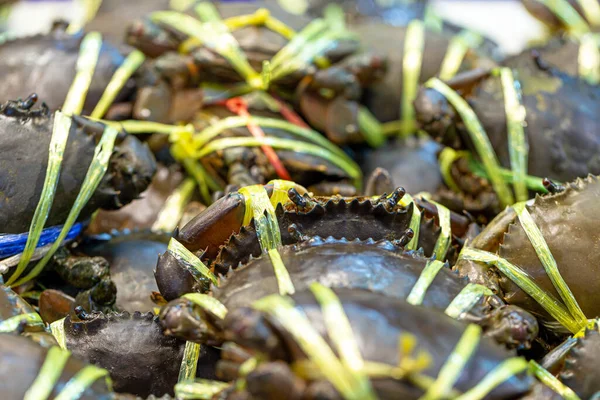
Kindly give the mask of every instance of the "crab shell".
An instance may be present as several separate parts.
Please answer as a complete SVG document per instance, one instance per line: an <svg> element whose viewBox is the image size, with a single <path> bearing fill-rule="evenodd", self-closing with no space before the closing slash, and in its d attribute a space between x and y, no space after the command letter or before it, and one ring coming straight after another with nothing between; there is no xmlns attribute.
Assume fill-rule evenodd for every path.
<svg viewBox="0 0 600 400"><path fill-rule="evenodd" d="M279 253L296 291L308 290L309 285L316 282L335 289L356 289L367 290L403 299L407 298L429 260L423 257L421 252L405 251L388 241L354 240L314 237L298 243L280 248ZM263 254L239 266L220 279L219 287L211 287L212 295L230 310L242 307L268 295L279 293L279 286L270 258ZM505 310L499 298L484 296L459 318L477 322L498 341L510 347L528 347L537 334L537 322L534 317L515 308ZM460 278L448 268L441 268L427 291L422 304L427 307L444 311L468 283L467 279ZM200 340L185 330L185 323L174 321L173 316L181 310L181 300L174 300L162 308L160 316L164 328L187 340ZM509 316L513 317L510 326L497 321ZM170 326L173 322L184 329L179 330ZM209 321L213 316L207 314Z"/></svg>
<svg viewBox="0 0 600 400"><path fill-rule="evenodd" d="M399 365L398 338L403 333L413 334L416 339L415 354L422 350L432 355L432 364L421 373L435 378L464 331L466 324L453 320L436 310L411 305L401 300L365 291L337 289L336 293L344 309L363 359L390 365ZM228 314L225 320L226 335L230 340L247 349L261 352L271 361L280 360L290 364L306 358L304 353L289 332L269 316L251 309L245 308ZM454 387L462 393L480 382L487 373L505 359L513 354L490 340L482 338L470 361L466 365ZM422 395L422 391L401 380L383 378L370 380L379 399L417 399ZM320 305L310 292L300 292L292 296L296 308L305 315L315 330L334 348L326 330ZM515 398L527 392L532 384L532 378L524 372L512 377L493 390L486 398L494 399Z"/></svg>
<svg viewBox="0 0 600 400"><path fill-rule="evenodd" d="M45 100L49 107L53 111L61 108L66 97L76 72L76 66L80 51L80 46L84 36L81 32L71 36L61 29L56 29L46 35L40 35L8 41L0 46L0 72L2 87L2 102L11 99L16 99L25 94L36 92ZM119 50L108 43L103 42L82 114L89 115L99 100L117 68L123 63L124 57ZM117 102L124 100L132 94L135 86L132 79L121 91L115 100Z"/></svg>
<svg viewBox="0 0 600 400"><path fill-rule="evenodd" d="M405 39L407 27L393 26L372 22L352 26L353 31L359 34L362 44L367 48L371 49L376 54L387 60L387 71L385 77L365 90L364 100L366 105L380 121L386 122L400 119L403 90L403 78L404 74L403 65ZM420 84L437 75L440 71L450 39L449 35L430 31L426 31L419 80ZM485 65L491 65L491 61L477 51L469 50L461 64L461 70L468 70Z"/></svg>
<svg viewBox="0 0 600 400"><path fill-rule="evenodd" d="M325 197L311 199L313 204L308 211L299 210L293 203L288 203L285 208L279 204L275 210L283 245L292 244L299 240L288 230L293 224L303 235L366 240L400 240L408 228L412 215L414 203L405 209L401 207L389 211L384 203L362 197L352 198ZM214 260L214 270L220 274L226 274L229 270L247 262L251 256L257 257L262 253L254 227L241 225L245 207L243 197L238 193L231 193L219 202L214 204L187 224L175 237L191 251ZM191 275L169 251L159 257L155 276L161 293L168 301L190 292L203 291ZM441 231L436 222L436 218L426 214L421 220L419 245L427 256L431 255ZM455 238L449 249L448 259L454 259L461 241ZM457 235L461 235L460 222L452 225Z"/></svg>
<svg viewBox="0 0 600 400"><path fill-rule="evenodd" d="M110 263L110 276L117 289L117 293L115 305L118 310L132 312L136 311L145 312L152 311L156 305L151 301L151 293L158 291L153 273L157 256L166 250L170 235L163 233L156 233L149 231L125 231L123 232L113 232L109 238L90 238L83 242L79 247L84 254L91 256L99 256L105 258Z"/></svg>
<svg viewBox="0 0 600 400"><path fill-rule="evenodd" d="M3 233L19 233L27 231L42 192L48 161L48 151L53 129L54 117L46 107L35 111L15 102L10 101L0 106L0 209L0 225ZM106 172L94 194L81 212L79 219L86 220L97 208L116 209L133 200L148 186L156 168L153 156L147 147L137 139L131 136L121 136L117 140ZM45 226L60 225L64 222L77 196L93 157L96 143L104 129L103 125L78 117L73 117L57 187L53 205Z"/></svg>
<svg viewBox="0 0 600 400"><path fill-rule="evenodd" d="M598 328L598 321L596 320L592 328L586 329L583 337L577 339L575 344L566 355L563 368L559 375L559 379L576 393L581 399L591 398L600 391L600 383L597 378L597 372L600 367L600 334Z"/></svg>
<svg viewBox="0 0 600 400"><path fill-rule="evenodd" d="M137 312L131 314L124 312L107 314L95 313L86 315L84 320L74 320L72 316L65 318L64 325L67 348L75 355L109 371L114 384L114 391L131 393L143 397L154 395L173 394L173 387L176 383L185 346L185 342L163 335L157 318L151 313L144 314ZM214 379L214 364L218 357L218 351L208 346L202 346L197 373L200 378Z"/></svg>
<svg viewBox="0 0 600 400"><path fill-rule="evenodd" d="M599 252L595 250L600 240L597 224L600 219L600 208L597 203L600 192L600 184L597 177L589 176L567 185L565 191L555 194L536 197L534 202L527 209L543 236L556 262L561 275L571 290L585 315L592 317L600 314L600 299L595 285L600 266ZM472 247L492 252L497 252L499 256L520 267L545 291L560 299L560 296L554 287L515 213L511 208L507 208L471 243ZM496 270L480 264L461 260L455 265L461 274L469 276L470 280L493 287L507 303L516 305L531 312L540 318L544 324L556 328L556 323L535 300L522 291L516 284Z"/></svg>
<svg viewBox="0 0 600 400"><path fill-rule="evenodd" d="M48 349L39 345L28 339L15 335L2 333L0 337L0 375L8 379L1 379L0 388L4 399L22 399L37 377L46 358ZM51 397L57 396L67 382L89 364L76 356L70 356L67 360L59 379L51 393ZM113 399L113 394L106 385L105 379L98 379L87 389L81 395L80 400L108 400Z"/></svg>
<svg viewBox="0 0 600 400"><path fill-rule="evenodd" d="M506 61L505 66L512 68L522 90L522 104L525 109L525 130L529 147L528 164L528 175L547 177L563 182L574 180L578 176L600 173L600 137L594 132L600 121L600 116L596 111L600 94L600 87L589 85L584 81L543 65L539 58L535 59L530 52L525 52ZM506 113L500 76L483 75L479 82L475 79L471 81L473 87L463 94L482 124L502 166L510 168ZM442 95L435 90L422 88L415 102L416 116L423 129L451 147L459 146L473 149L468 133L460 118ZM462 77L456 76L457 82Z"/></svg>
<svg viewBox="0 0 600 400"><path fill-rule="evenodd" d="M437 153L442 149L434 140L419 138L409 138L390 141L386 145L376 149L366 149L364 153L358 155L361 167L364 172L364 176L368 176L379 168L383 168L389 172L391 183L391 190L383 190L388 192L399 186L404 188L407 193L418 193L422 192L435 193L442 183L442 179L437 159ZM376 193L383 193L383 191L376 191Z"/></svg>

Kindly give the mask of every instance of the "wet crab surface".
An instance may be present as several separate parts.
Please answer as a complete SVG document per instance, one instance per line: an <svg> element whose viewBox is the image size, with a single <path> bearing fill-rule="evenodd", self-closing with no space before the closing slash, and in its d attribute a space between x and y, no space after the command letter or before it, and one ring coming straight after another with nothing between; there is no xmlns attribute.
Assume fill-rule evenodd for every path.
<svg viewBox="0 0 600 400"><path fill-rule="evenodd" d="M150 1L139 4L109 0L87 5L73 20L56 22L50 31L27 37L0 35L0 244L0 399L232 399L241 400L436 399L481 400L596 399L599 394L598 223L600 219L599 159L600 55L596 33L600 24L600 2L567 0L561 2L523 1L524 8L550 28L553 36L516 54L503 54L493 40L437 17L428 1Z"/></svg>

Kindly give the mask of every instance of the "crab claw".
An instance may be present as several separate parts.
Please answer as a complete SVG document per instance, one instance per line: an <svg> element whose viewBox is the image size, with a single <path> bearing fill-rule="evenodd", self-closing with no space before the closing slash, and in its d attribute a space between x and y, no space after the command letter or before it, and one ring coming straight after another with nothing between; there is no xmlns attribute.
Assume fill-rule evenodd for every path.
<svg viewBox="0 0 600 400"><path fill-rule="evenodd" d="M210 317L199 307L190 301L184 298L180 298L170 302L161 309L159 316L159 320L165 334L189 341L205 343L222 343L220 329L217 328L209 321Z"/></svg>
<svg viewBox="0 0 600 400"><path fill-rule="evenodd" d="M418 93L414 102L415 116L419 126L435 139L442 142L446 135L453 127L455 122L456 114L454 109L443 95L439 92L433 89L427 88L421 88Z"/></svg>
<svg viewBox="0 0 600 400"><path fill-rule="evenodd" d="M263 313L248 307L242 307L229 311L223 322L224 330L224 335L227 340L235 341L239 345L249 348L256 349L264 353L273 359L285 359L286 354L284 345L278 335L273 329Z"/></svg>
<svg viewBox="0 0 600 400"><path fill-rule="evenodd" d="M485 334L495 339L497 342L505 344L508 348L523 349L529 349L533 341L538 336L539 328L537 320L533 315L517 306L509 305L494 309L485 324Z"/></svg>

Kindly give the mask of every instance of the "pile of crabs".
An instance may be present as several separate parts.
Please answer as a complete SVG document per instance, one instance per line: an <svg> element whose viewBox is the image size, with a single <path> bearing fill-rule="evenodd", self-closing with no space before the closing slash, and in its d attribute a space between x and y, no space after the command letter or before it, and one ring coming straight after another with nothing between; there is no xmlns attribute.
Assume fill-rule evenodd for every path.
<svg viewBox="0 0 600 400"><path fill-rule="evenodd" d="M600 399L600 81L600 4L597 0L523 1L523 5L553 32L548 42L505 57L492 40L437 18L426 1L127 1L90 2L79 20L55 22L50 32L28 37L0 33L0 377L0 399L322 399Z"/></svg>

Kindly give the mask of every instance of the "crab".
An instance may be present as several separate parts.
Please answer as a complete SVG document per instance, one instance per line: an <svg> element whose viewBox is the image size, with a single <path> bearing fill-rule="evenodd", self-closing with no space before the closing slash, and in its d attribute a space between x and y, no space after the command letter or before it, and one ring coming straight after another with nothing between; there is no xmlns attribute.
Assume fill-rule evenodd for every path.
<svg viewBox="0 0 600 400"><path fill-rule="evenodd" d="M73 316L69 315L63 322L67 348L76 356L107 369L113 381L115 391L129 393L144 397L151 395L173 394L173 387L177 380L185 345L183 341L163 335L156 316L152 313L93 313L89 314L77 307ZM199 377L214 379L214 365L218 357L218 350L204 345L201 350L197 372Z"/></svg>
<svg viewBox="0 0 600 400"><path fill-rule="evenodd" d="M412 237L405 236L414 211L414 202L406 207L398 205L405 193L402 188L398 188L388 196L343 198L338 196L328 197L312 197L300 194L306 190L296 185L288 191L290 201L276 207L275 212L284 245L296 243L299 239L287 231L293 223L304 235L366 240L370 238L374 240L400 240L408 243ZM215 272L226 274L231 267L236 268L239 263L245 263L251 257L260 255L261 251L253 224L247 227L243 224L246 207L244 196L237 192L233 192L220 199L175 233L174 238L198 256L213 261ZM160 291L167 300L173 300L188 292L201 291L196 281L179 260L169 251L159 257L155 276ZM426 216L421 219L417 247L423 247L425 256L431 256L441 230L438 224L436 207L426 201L419 201L419 207ZM447 257L451 260L459 249L463 239L471 227L469 219L455 213L450 213L452 236ZM221 246L231 244L235 251L220 251ZM275 189L272 183L264 187L270 196Z"/></svg>
<svg viewBox="0 0 600 400"><path fill-rule="evenodd" d="M0 106L1 139L5 150L0 157L0 166L2 170L0 204L3 210L0 220L3 232L11 237L25 237L42 192L49 155L48 151L55 118L44 103L39 109L34 107L38 99L37 95L33 94L24 100L8 101ZM94 193L79 215L79 225L89 219L98 208L116 209L136 198L148 185L155 169L155 161L147 147L133 137L121 135L117 140L105 175ZM105 126L73 115L67 144L53 204L46 223L52 229L63 224L71 210L85 177L94 152L96 138L103 132ZM53 257L54 270L80 289L92 289L80 298L90 295L91 302L110 306L114 301L114 288L108 276L108 266L105 260L96 258L85 259L68 253L63 246ZM13 270L2 270L10 278ZM8 268L16 266L17 261L9 263ZM75 238L69 234L68 241ZM4 255L10 257L15 252Z"/></svg>
<svg viewBox="0 0 600 400"><path fill-rule="evenodd" d="M349 321L355 342L366 367L370 363L392 366L403 366L403 357L409 371L394 378L386 374L370 377L370 385L378 399L416 399L422 397L424 389L416 386L411 381L411 372L435 378L451 353L454 346L467 329L465 324L451 319L435 310L409 304L401 300L361 290L336 289L335 293ZM310 398L341 399L342 395L311 362L311 357L286 326L279 323L276 317L263 308L257 309L246 306L229 313L224 324L227 339L238 346L226 346L224 351L232 349L218 365L217 370L221 376L244 379L245 384L232 389L223 398L233 398L240 393L251 399L275 399L284 396L291 399ZM456 391L464 392L480 382L489 370L514 354L483 337L453 387ZM327 334L327 326L318 301L310 291L303 291L292 296L293 308L326 343L334 348L334 339ZM519 398L537 385L527 373L518 373L495 388L486 398L497 399ZM245 360L239 356L245 352L250 357L261 354L255 368L243 372L238 366ZM413 344L407 354L397 350L404 334L413 337ZM425 367L412 358L412 353L418 361L420 355L429 354L429 364ZM313 373L304 375L299 365L304 363ZM369 379L368 367L362 373ZM408 368L408 358L414 362Z"/></svg>
<svg viewBox="0 0 600 400"><path fill-rule="evenodd" d="M217 180L221 187L226 187L228 191L234 191L241 187L256 184L263 184L279 177L280 170L262 147L251 147L233 146L206 156L200 160L205 169ZM275 154L291 180L315 190L334 195L340 185L352 188L351 194L355 194L357 190L349 171L320 155L307 153L293 149L277 149ZM194 120L194 126L197 132L201 132L212 125L219 122L226 123L228 119L236 116L232 107L240 107L247 108L253 117L266 118L277 121L286 121L280 114L281 109L274 111L265 106L259 99L251 97L230 100L226 106L208 106L199 111ZM304 138L300 138L283 128L274 128L264 127L263 131L266 136L280 139L292 140L313 145L312 141ZM214 139L248 137L252 139L253 135L247 126L228 128Z"/></svg>
<svg viewBox="0 0 600 400"><path fill-rule="evenodd" d="M362 89L381 77L385 68L385 62L380 57L356 53L359 48L359 42L347 34L344 39L330 39L331 43L321 57L321 66L325 57L329 66L325 68L318 67L311 58L291 73L276 77L267 85L264 81L259 85L257 80L251 81L246 91L271 89L294 99L297 106L311 125L322 131L332 140L338 143L359 142L364 141L360 133L359 102ZM170 123L177 121L165 111L165 104L172 103L171 93L198 93L195 89L199 83L216 83L228 86L244 83L244 79L224 57L205 46L192 45L185 49L188 36L177 27L161 22L160 15L151 15L147 18L132 23L128 31L127 42L136 47L150 57L156 58L153 63L154 69L169 84L169 88L151 88L140 94L135 118ZM222 2L214 5L223 18L249 16L258 22L231 32L249 65L259 69L282 49L293 35L285 32L286 37L272 31L260 23L273 16L287 24L296 31L308 25L310 18L286 13L273 2L233 3ZM184 49L183 54L175 52Z"/></svg>
<svg viewBox="0 0 600 400"><path fill-rule="evenodd" d="M599 207L596 199L600 193L600 183L597 177L589 176L567 184L563 187L556 187L554 193L536 198L525 207L541 233L555 261L562 278L574 297L584 315L591 317L599 314L596 286L594 277L597 273L597 263L598 252L592 250L599 239L595 223L598 219ZM501 213L470 243L468 247L494 254L519 267L540 287L546 297L562 298L553 284L528 237L514 207L509 207ZM489 287L509 304L516 305L534 314L545 328L545 332L561 337L568 331L564 323L559 323L544 306L524 291L521 281L512 280L495 266L478 262L476 258L460 257L454 268L463 276L468 276L469 280Z"/></svg>
<svg viewBox="0 0 600 400"><path fill-rule="evenodd" d="M63 25L57 25L49 34L39 35L9 40L0 46L3 56L0 62L0 72L2 76L3 94L1 101L17 98L25 93L38 93L52 111L60 109L64 102L76 72L76 66L80 51L80 46L84 37L82 33L71 35L67 33ZM83 110L84 115L89 115L99 100L117 68L121 65L125 58L117 48L103 41L97 65ZM122 90L116 100L120 103L134 94L135 86L131 80Z"/></svg>
<svg viewBox="0 0 600 400"><path fill-rule="evenodd" d="M550 371L555 375L581 398L593 398L600 390L595 373L597 371L598 355L600 351L600 337L598 319L593 319L590 323L584 330L576 335L567 339L555 348L543 358L541 362L543 367Z"/></svg>
<svg viewBox="0 0 600 400"><path fill-rule="evenodd" d="M0 135L3 151L0 157L1 185L0 205L3 211L0 216L0 224L3 233L21 233L27 231L41 194L48 161L48 151L54 123L54 116L45 103L36 108L37 94L32 94L24 100L8 101L0 105ZM133 136L121 135L117 140L107 171L96 191L80 214L80 220L87 220L97 208L111 209L119 208L137 198L148 186L156 168L154 159L149 149ZM73 116L63 163L53 206L47 221L47 226L59 225L64 222L75 200L93 156L97 138L103 133L104 125L77 116Z"/></svg>
<svg viewBox="0 0 600 400"><path fill-rule="evenodd" d="M529 148L528 155L527 173L535 177L545 177L561 182L571 181L579 176L600 173L600 160L598 153L600 141L592 128L598 124L598 115L595 111L600 93L600 89L550 66L535 52L526 51L504 62L505 66L512 69L522 92L521 103L525 112L525 133ZM479 70L457 76L447 84L452 88L458 90L474 111L487 135L501 166L510 169L507 124L502 85L499 77L488 70ZM455 149L474 149L465 125L456 111L442 94L432 88L421 88L415 102L416 116L421 128L445 145ZM458 193L446 192L436 199L451 208L460 207L469 211L482 212L489 216L496 215L503 207L495 197L489 181L474 174L470 166L463 159L452 164L449 172L457 186Z"/></svg>
<svg viewBox="0 0 600 400"><path fill-rule="evenodd" d="M402 250L402 241L391 242L383 240L375 242L371 239L365 241L327 238L316 237L303 237L300 242L280 248L279 253L296 291L306 290L314 281L335 289L360 289L404 299L408 297L424 269L432 261L422 256L422 252ZM459 318L474 322L482 326L487 335L511 348L528 348L537 334L537 323L534 317L516 307L507 307L497 296L483 296L476 305L460 314ZM269 256L263 255L257 258L251 258L240 266L234 267L220 279L219 286L211 289L212 296L220 302L229 310L235 310L270 294L278 294L279 287ZM222 336L222 322L209 311L202 309L185 297L172 301L162 308L160 315L161 323L166 333L192 341L218 341ZM446 266L440 270L433 283L422 300L424 306L444 311L467 284L467 279L461 279ZM230 242L222 251L230 254L240 250L240 243L234 244ZM291 228L298 236L297 228L293 224Z"/></svg>
<svg viewBox="0 0 600 400"><path fill-rule="evenodd" d="M21 399L25 397L26 393L34 383L50 351L63 354L61 350L55 347L51 349L41 346L26 338L11 334L1 333L0 338L0 373L4 376L13 378L4 380L1 384L3 396L7 399ZM114 393L111 389L109 381L105 379L108 374L98 374L102 370L98 369L90 372L96 372L98 379L93 380L88 387L84 386L84 390L79 399L86 400L108 400L114 398ZM70 379L90 365L78 357L67 355L62 371L58 374L58 378L51 387L53 393L58 395Z"/></svg>

